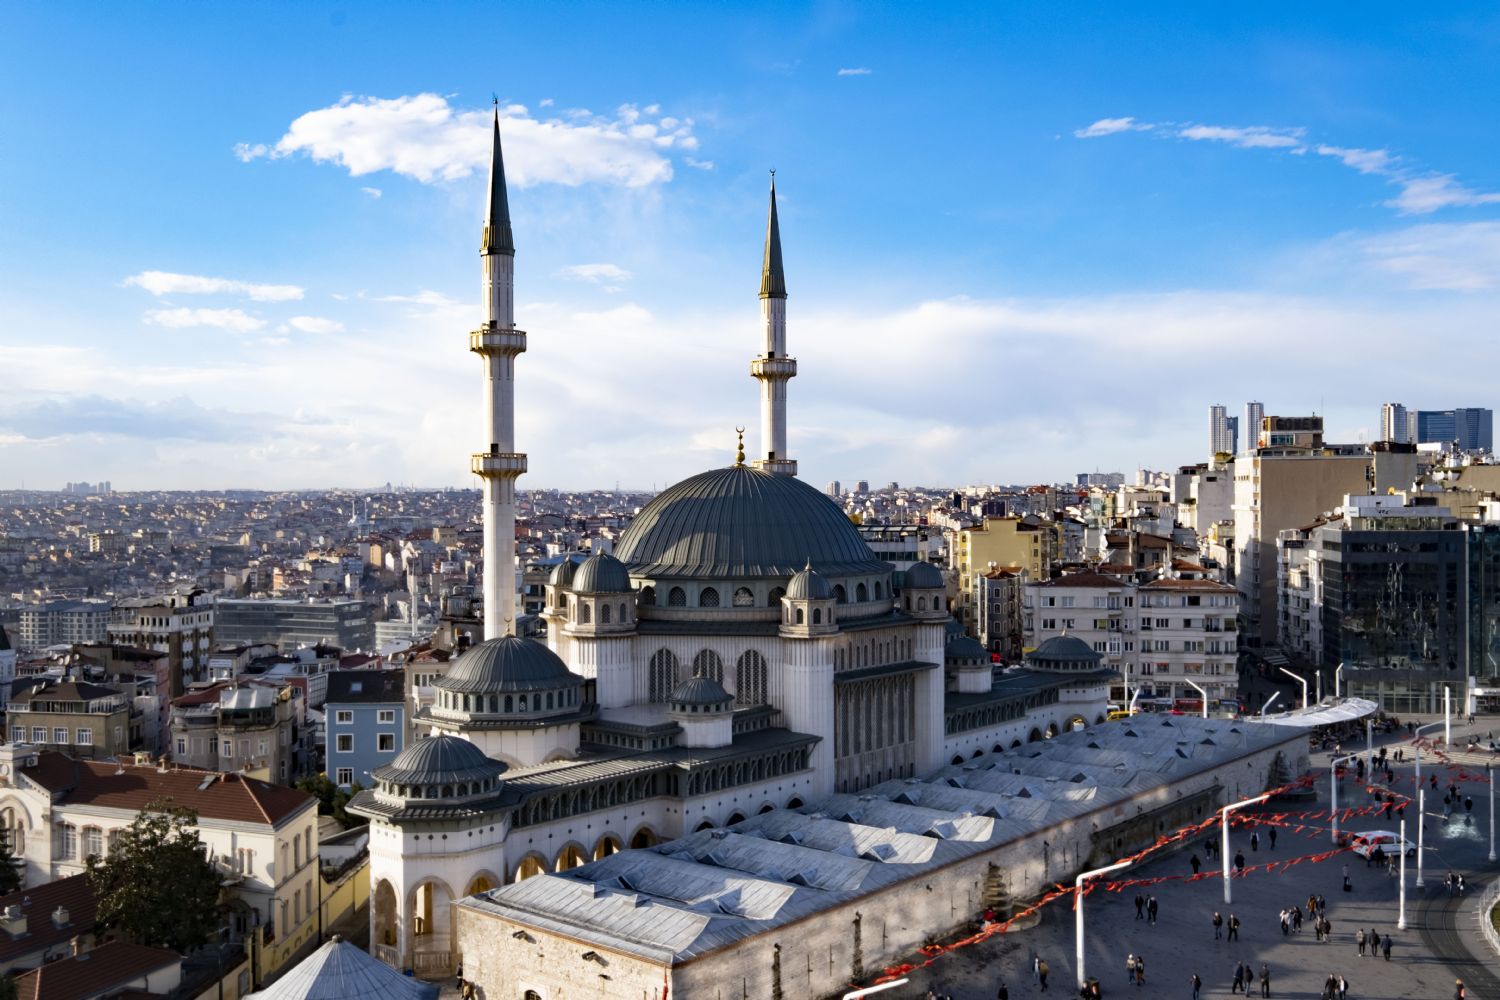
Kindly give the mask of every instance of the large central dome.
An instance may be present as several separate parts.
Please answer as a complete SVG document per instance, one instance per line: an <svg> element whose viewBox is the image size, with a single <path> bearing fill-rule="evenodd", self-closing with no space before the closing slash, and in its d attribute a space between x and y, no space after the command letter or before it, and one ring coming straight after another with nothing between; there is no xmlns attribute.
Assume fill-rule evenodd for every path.
<svg viewBox="0 0 1500 1000"><path fill-rule="evenodd" d="M890 566L877 558L841 509L829 498L793 476L776 475L739 465L699 474L674 485L655 497L632 522L616 547L616 555L635 576L711 578L789 577L810 563L822 574L836 576L889 572Z"/></svg>

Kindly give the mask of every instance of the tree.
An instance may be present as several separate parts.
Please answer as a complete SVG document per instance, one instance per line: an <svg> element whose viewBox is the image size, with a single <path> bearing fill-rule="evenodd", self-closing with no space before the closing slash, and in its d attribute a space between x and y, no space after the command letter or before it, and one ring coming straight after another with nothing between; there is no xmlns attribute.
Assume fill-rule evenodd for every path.
<svg viewBox="0 0 1500 1000"><path fill-rule="evenodd" d="M22 878L19 863L12 854L8 837L0 836L0 895L8 894L21 888Z"/></svg>
<svg viewBox="0 0 1500 1000"><path fill-rule="evenodd" d="M135 943L168 948L185 954L206 944L218 925L221 877L210 860L196 830L197 814L166 799L149 802L123 834L110 847L106 858L89 857L87 879L98 900L97 923L121 939Z"/></svg>
<svg viewBox="0 0 1500 1000"><path fill-rule="evenodd" d="M349 814L344 810L348 803L363 787L357 781L347 790L342 789L323 773L302 777L296 783L297 788L319 800L319 814L331 816L345 829L367 824L368 820L363 817Z"/></svg>

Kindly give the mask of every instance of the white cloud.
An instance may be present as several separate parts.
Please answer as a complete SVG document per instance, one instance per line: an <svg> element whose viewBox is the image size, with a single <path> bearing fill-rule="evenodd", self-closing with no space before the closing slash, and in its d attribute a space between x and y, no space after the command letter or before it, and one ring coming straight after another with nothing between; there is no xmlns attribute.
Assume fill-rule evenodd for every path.
<svg viewBox="0 0 1500 1000"><path fill-rule="evenodd" d="M377 297L373 300L377 302L400 303L441 307L459 306L458 302L437 291L424 289L413 295L390 295Z"/></svg>
<svg viewBox="0 0 1500 1000"><path fill-rule="evenodd" d="M425 183L456 180L488 167L491 119L489 110L460 110L441 95L425 93L388 99L346 96L332 106L307 112L293 121L285 134L273 146L241 144L236 153L246 160L261 156L279 158L303 152L317 162L332 162L359 177L386 169ZM594 183L639 188L671 180L674 170L668 152L696 150L692 119L661 118L656 104L643 109L626 104L609 116L576 109L552 118L533 117L523 105L511 105L501 108L507 179L518 188L547 182L573 186Z"/></svg>
<svg viewBox="0 0 1500 1000"><path fill-rule="evenodd" d="M686 166L705 171L710 171L714 170L716 166L713 161L705 160L699 160L692 157L685 156L683 161Z"/></svg>
<svg viewBox="0 0 1500 1000"><path fill-rule="evenodd" d="M218 294L243 296L255 301L276 302L303 299L305 289L292 285L261 284L229 279L149 270L125 278L122 284L141 288L156 296L175 294Z"/></svg>
<svg viewBox="0 0 1500 1000"><path fill-rule="evenodd" d="M1345 165L1361 173L1388 176L1391 172L1397 159L1386 150L1343 147L1321 144L1314 148L1319 155L1337 158Z"/></svg>
<svg viewBox="0 0 1500 1000"><path fill-rule="evenodd" d="M263 328L267 323L263 320L249 315L238 309L177 308L171 309L148 310L144 315L145 322L166 328L181 329L209 327L239 333L247 333Z"/></svg>
<svg viewBox="0 0 1500 1000"><path fill-rule="evenodd" d="M296 330L307 333L322 334L338 333L343 332L345 328L342 322L324 317L304 316L296 316L288 319L287 324Z"/></svg>
<svg viewBox="0 0 1500 1000"><path fill-rule="evenodd" d="M864 76L872 75L873 70L865 67L855 67L853 68L840 68L837 72L837 76L841 77Z"/></svg>
<svg viewBox="0 0 1500 1000"><path fill-rule="evenodd" d="M1377 236L1339 242L1344 245L1351 245L1357 258L1379 271L1402 277L1413 289L1455 291L1473 293L1500 288L1500 222L1478 222L1463 224L1431 223Z"/></svg>
<svg viewBox="0 0 1500 1000"><path fill-rule="evenodd" d="M1421 176L1399 178L1401 189L1399 196L1385 203L1404 214L1427 214L1447 207L1468 207L1500 203L1500 193L1487 193L1477 191L1456 181L1454 174L1430 174Z"/></svg>
<svg viewBox="0 0 1500 1000"><path fill-rule="evenodd" d="M1224 142L1240 148L1250 148L1289 149L1303 147L1304 143L1302 137L1305 130L1298 128L1276 128L1265 126L1234 127L1207 125L1194 125L1180 128L1177 133L1180 137L1197 141L1213 141Z"/></svg>
<svg viewBox="0 0 1500 1000"><path fill-rule="evenodd" d="M1073 131L1073 135L1079 139L1106 136L1128 131L1146 131L1152 129L1153 125L1145 124L1137 124L1135 118L1131 116L1124 117L1099 119L1085 128Z"/></svg>
<svg viewBox="0 0 1500 1000"><path fill-rule="evenodd" d="M568 279L582 281L602 286L607 291L619 291L620 283L630 280L632 276L631 272L617 265L609 263L594 263L567 266L560 269L559 275Z"/></svg>
<svg viewBox="0 0 1500 1000"><path fill-rule="evenodd" d="M373 187L365 186L360 188L361 192L373 199L380 199L383 193L381 189Z"/></svg>
<svg viewBox="0 0 1500 1000"><path fill-rule="evenodd" d="M267 155L272 151L263 143L251 144L242 142L236 144L233 148L234 155L243 162L248 162Z"/></svg>

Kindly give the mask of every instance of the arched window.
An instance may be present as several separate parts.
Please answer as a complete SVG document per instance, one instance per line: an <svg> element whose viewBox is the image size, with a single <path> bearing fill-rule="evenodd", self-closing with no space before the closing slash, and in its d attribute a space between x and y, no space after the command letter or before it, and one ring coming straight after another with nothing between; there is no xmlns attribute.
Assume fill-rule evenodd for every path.
<svg viewBox="0 0 1500 1000"><path fill-rule="evenodd" d="M693 675L708 677L722 684L724 669L722 660L717 653L711 650L703 650L695 655L693 662Z"/></svg>
<svg viewBox="0 0 1500 1000"><path fill-rule="evenodd" d="M639 601L642 606L655 606L656 595L654 587L649 585L642 588L639 592Z"/></svg>
<svg viewBox="0 0 1500 1000"><path fill-rule="evenodd" d="M812 614L812 623L816 625L822 624L822 609L818 608L814 608Z"/></svg>
<svg viewBox="0 0 1500 1000"><path fill-rule="evenodd" d="M668 600L669 607L687 607L687 601L686 592L680 587L674 587L669 591Z"/></svg>
<svg viewBox="0 0 1500 1000"><path fill-rule="evenodd" d="M878 600L882 599L883 593L882 584L879 580L874 583L874 598Z"/></svg>
<svg viewBox="0 0 1500 1000"><path fill-rule="evenodd" d="M657 703L666 702L677 685L678 660L673 653L665 649L661 649L653 654L649 662L648 689L648 700Z"/></svg>
<svg viewBox="0 0 1500 1000"><path fill-rule="evenodd" d="M847 603L847 593L843 585L835 585L834 589L835 599L838 604L842 604Z"/></svg>
<svg viewBox="0 0 1500 1000"><path fill-rule="evenodd" d="M506 695L504 701L504 711L509 713L514 711L513 695Z"/></svg>
<svg viewBox="0 0 1500 1000"><path fill-rule="evenodd" d="M862 603L869 600L868 589L865 583L861 582L856 586L856 601Z"/></svg>
<svg viewBox="0 0 1500 1000"><path fill-rule="evenodd" d="M770 607L778 607L785 594L784 588L776 587L769 592L767 606Z"/></svg>
<svg viewBox="0 0 1500 1000"><path fill-rule="evenodd" d="M628 612L628 604L622 601L619 606L619 620L621 624L627 623L629 619Z"/></svg>
<svg viewBox="0 0 1500 1000"><path fill-rule="evenodd" d="M804 609L798 607L795 612L795 624L800 625L804 625Z"/></svg>
<svg viewBox="0 0 1500 1000"><path fill-rule="evenodd" d="M585 602L580 602L578 608L578 621L582 624L590 624L591 618L590 606Z"/></svg>
<svg viewBox="0 0 1500 1000"><path fill-rule="evenodd" d="M917 606L917 610L924 612L927 610L927 598L924 596L918 598Z"/></svg>
<svg viewBox="0 0 1500 1000"><path fill-rule="evenodd" d="M608 604L602 604L600 608L600 624L611 624L612 606Z"/></svg>
<svg viewBox="0 0 1500 1000"><path fill-rule="evenodd" d="M706 608L716 608L720 606L720 595L716 588L709 587L704 589L700 592L699 601L699 606Z"/></svg>
<svg viewBox="0 0 1500 1000"><path fill-rule="evenodd" d="M767 665L765 660L757 650L749 650L742 654L737 661L735 677L736 693L736 704L746 706L763 704L767 703Z"/></svg>
<svg viewBox="0 0 1500 1000"><path fill-rule="evenodd" d="M733 596L732 603L734 607L754 607L754 595L748 588L740 587L735 590Z"/></svg>

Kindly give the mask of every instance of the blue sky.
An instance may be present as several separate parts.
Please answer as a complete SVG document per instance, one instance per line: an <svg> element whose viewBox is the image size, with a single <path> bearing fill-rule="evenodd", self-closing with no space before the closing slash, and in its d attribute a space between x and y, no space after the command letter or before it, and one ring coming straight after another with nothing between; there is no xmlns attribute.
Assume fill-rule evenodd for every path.
<svg viewBox="0 0 1500 1000"><path fill-rule="evenodd" d="M475 5L5 5L0 13L0 322L0 488L105 478L120 488L468 483L466 455L480 447L480 367L464 346L478 312L478 243L490 95L502 100L518 254L518 318L532 345L518 365L519 446L532 456L525 486L656 486L731 459L735 424L756 427L756 294L768 168L777 167L789 290L789 342L802 367L790 390L790 447L809 481L1019 482L1198 461L1207 448L1206 407L1261 398L1272 413L1325 412L1333 438L1369 436L1386 399L1417 407L1492 406L1500 280L1500 167L1492 118L1500 97L1500 13L1475 3L1419 12L1398 4L1223 5L491 4Z"/></svg>

